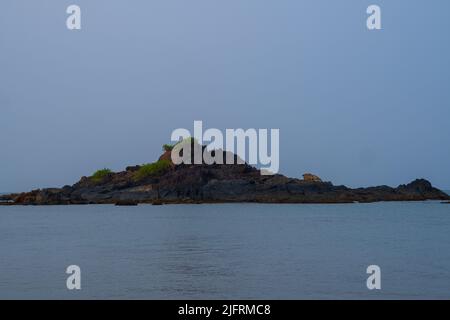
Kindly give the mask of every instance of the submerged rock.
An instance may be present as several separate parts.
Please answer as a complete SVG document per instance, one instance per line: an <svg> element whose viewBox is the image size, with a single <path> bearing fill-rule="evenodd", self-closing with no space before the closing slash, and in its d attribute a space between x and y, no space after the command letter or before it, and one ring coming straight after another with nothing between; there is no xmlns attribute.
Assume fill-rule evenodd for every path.
<svg viewBox="0 0 450 320"><path fill-rule="evenodd" d="M137 206L138 204L138 202L137 201L125 200L120 200L115 203L116 206Z"/></svg>

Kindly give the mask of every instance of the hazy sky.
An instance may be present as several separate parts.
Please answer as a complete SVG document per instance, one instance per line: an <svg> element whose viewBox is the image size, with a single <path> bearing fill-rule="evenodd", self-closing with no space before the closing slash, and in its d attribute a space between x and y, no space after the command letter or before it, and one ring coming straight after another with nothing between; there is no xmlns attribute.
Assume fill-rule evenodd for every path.
<svg viewBox="0 0 450 320"><path fill-rule="evenodd" d="M437 187L450 189L450 17L450 0L390 0L132 0L2 0L0 6L0 191L23 191L35 188L70 184L100 168L123 170L126 166L154 161L159 156L162 144L169 142L172 129L183 127L192 130L194 120L202 120L207 128L280 128L280 173L298 177L305 172L311 172L335 183L356 186L386 184L395 186L418 177L430 179ZM371 4L381 5L383 30L372 32L366 29L366 7ZM66 27L66 7L76 3L82 8L82 31L69 31Z"/></svg>

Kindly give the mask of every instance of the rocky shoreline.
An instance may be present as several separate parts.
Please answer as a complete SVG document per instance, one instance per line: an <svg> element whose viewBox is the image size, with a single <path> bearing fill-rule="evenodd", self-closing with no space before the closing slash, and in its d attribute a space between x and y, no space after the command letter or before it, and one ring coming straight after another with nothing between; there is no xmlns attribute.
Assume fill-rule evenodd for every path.
<svg viewBox="0 0 450 320"><path fill-rule="evenodd" d="M246 164L220 165L221 164L175 165L170 161L167 150L157 162L143 166L127 167L125 171L114 173L107 170L89 177L82 177L80 181L71 186L60 188L39 189L23 193L0 196L0 205L60 205L95 204L136 205L140 203L162 204L251 202L260 203L342 203L390 201L416 201L433 200L450 201L450 196L438 189L433 187L430 182L424 179L417 179L410 183L393 188L386 186L353 189L345 186L336 186L329 182L323 182L319 177L306 173L303 179L290 178L279 174L270 176L260 174L259 170Z"/></svg>

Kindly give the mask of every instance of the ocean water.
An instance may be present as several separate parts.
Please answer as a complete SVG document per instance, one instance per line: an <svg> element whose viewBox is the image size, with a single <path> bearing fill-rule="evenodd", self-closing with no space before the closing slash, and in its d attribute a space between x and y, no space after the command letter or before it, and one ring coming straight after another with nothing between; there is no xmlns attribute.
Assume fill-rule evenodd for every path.
<svg viewBox="0 0 450 320"><path fill-rule="evenodd" d="M450 299L450 205L428 201L422 202L322 205L274 205L252 204L187 205L120 207L104 205L80 206L0 207L0 298L47 299L51 298L70 299L245 299ZM66 285L66 267L74 264L81 267L81 290L67 290ZM381 269L381 290L368 290L366 268L370 265L378 265Z"/></svg>

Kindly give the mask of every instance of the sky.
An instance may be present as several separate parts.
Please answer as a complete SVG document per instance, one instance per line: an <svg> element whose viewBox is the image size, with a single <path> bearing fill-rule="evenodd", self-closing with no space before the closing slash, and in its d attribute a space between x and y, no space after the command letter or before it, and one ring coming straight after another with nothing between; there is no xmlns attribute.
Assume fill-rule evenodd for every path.
<svg viewBox="0 0 450 320"><path fill-rule="evenodd" d="M178 127L193 130L193 120L202 120L205 128L280 128L280 173L294 177L311 172L337 185L344 184L351 187L381 185L397 186L417 178L426 178L439 188L450 189L450 18L450 1L396 0L135 0L2 0L0 6L0 192L15 192L71 184L105 166L119 172L129 165L152 162L160 156L162 144L170 142L171 132ZM366 28L366 8L372 4L380 5L382 12L382 30L370 31ZM81 30L71 31L66 28L66 8L72 4L80 5L82 11Z"/></svg>

